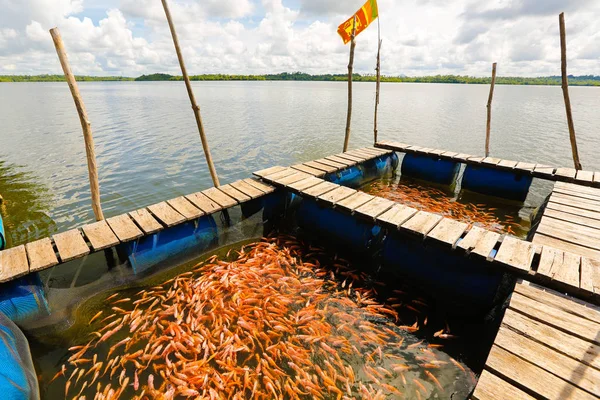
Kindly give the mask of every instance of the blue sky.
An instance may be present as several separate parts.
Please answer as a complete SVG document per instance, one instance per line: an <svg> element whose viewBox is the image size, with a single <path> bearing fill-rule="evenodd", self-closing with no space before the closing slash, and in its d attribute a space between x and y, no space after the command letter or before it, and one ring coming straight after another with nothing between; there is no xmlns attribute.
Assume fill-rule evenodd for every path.
<svg viewBox="0 0 600 400"><path fill-rule="evenodd" d="M565 10L569 49L569 73L600 75L600 2L596 0L492 0L485 2L474 0L379 0L383 43L382 70L387 75L420 75L455 74L488 76L492 62L497 61L500 75L529 76L556 75L560 73L558 26L558 13ZM256 74L289 71L302 71L312 73L345 73L347 64L348 50L336 33L337 26L361 6L364 0L169 0L170 5L184 50L187 65L191 74L211 73ZM0 0L0 74L61 73L48 32L49 27L59 26L74 70L80 74L135 76L155 72L178 73L178 68L160 0ZM358 37L355 68L358 73L373 72L378 30L373 26Z"/></svg>

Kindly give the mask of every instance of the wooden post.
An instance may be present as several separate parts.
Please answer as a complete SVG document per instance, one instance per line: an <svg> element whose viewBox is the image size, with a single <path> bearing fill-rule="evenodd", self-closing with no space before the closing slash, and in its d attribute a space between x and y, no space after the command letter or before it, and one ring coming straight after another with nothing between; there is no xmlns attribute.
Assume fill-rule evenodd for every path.
<svg viewBox="0 0 600 400"><path fill-rule="evenodd" d="M487 104L487 117L486 132L485 155L487 158L489 155L490 142L491 122L491 110L493 98L495 84L497 63L493 63L492 73L492 77L489 96Z"/></svg>
<svg viewBox="0 0 600 400"><path fill-rule="evenodd" d="M206 159L211 176L215 187L220 186L219 180L217 174L212 158L206 137L200 112L200 108L197 104L191 85L184 62L175 28L172 19L167 2L167 0L162 0L162 2L173 40L183 77L194 113Z"/></svg>
<svg viewBox="0 0 600 400"><path fill-rule="evenodd" d="M352 106L352 77L354 57L354 53L356 45L355 39L356 33L356 15L353 22L353 28L351 38L350 54L348 68L348 103L347 118L345 136L343 151L346 152L348 148L349 143L351 122Z"/></svg>
<svg viewBox="0 0 600 400"><path fill-rule="evenodd" d="M65 48L58 28L52 28L50 31L64 74L74 100L81 124L85 143L92 202L92 207L97 221L103 220L104 218L100 202L100 194L97 167L92 130L91 126L83 100L81 96L74 76L69 65Z"/></svg>
<svg viewBox="0 0 600 400"><path fill-rule="evenodd" d="M376 93L375 102L374 125L374 144L376 144L378 139L377 121L378 117L378 108L380 96L380 54L382 42L380 38L378 46L377 60L376 71Z"/></svg>
<svg viewBox="0 0 600 400"><path fill-rule="evenodd" d="M561 46L561 61L562 83L562 88L565 105L571 145L574 164L576 170L581 170L582 168L579 158L574 125L568 88L567 62L566 47L566 31L565 27L564 12L559 15L560 38Z"/></svg>

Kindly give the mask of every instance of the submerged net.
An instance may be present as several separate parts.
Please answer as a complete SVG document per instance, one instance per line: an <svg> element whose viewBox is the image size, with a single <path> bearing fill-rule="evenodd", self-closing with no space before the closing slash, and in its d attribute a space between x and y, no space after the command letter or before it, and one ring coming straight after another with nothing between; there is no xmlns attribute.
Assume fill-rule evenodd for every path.
<svg viewBox="0 0 600 400"><path fill-rule="evenodd" d="M100 311L89 320L93 339L71 348L69 358L55 377L55 385L64 385L65 397L162 399L194 397L221 399L290 399L393 398L466 397L474 383L460 363L408 333L418 329L418 324L401 326L395 308L377 303L372 289L360 287L365 274L352 270L343 259L329 259L324 266L321 249L303 246L292 238L280 236L242 247L234 261L217 260L215 256L194 269L163 283L124 298L116 294L106 298L112 312ZM440 331L437 336L451 336Z"/></svg>

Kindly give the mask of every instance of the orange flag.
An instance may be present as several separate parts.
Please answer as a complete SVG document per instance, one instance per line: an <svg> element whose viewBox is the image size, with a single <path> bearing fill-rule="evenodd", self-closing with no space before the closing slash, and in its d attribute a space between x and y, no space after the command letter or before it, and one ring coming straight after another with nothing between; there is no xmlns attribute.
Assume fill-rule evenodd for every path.
<svg viewBox="0 0 600 400"><path fill-rule="evenodd" d="M377 0L367 0L365 4L351 17L339 26L337 31L346 45L352 38L352 33L354 20L356 17L356 35L357 35L367 28L371 22L375 20L378 16L378 11Z"/></svg>

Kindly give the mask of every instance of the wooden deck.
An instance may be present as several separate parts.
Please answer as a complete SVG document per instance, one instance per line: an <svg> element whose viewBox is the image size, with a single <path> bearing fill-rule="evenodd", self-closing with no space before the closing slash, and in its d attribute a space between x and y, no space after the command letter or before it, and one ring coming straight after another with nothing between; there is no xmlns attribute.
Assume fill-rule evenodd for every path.
<svg viewBox="0 0 600 400"><path fill-rule="evenodd" d="M265 181L275 186L285 188L303 197L314 199L323 206L337 209L363 219L452 251L460 252L466 256L478 258L488 262L490 267L501 268L518 276L528 279L591 301L600 303L600 260L580 255L576 257L582 267L575 271L571 270L570 256L560 249L548 244L533 243L507 235L502 235L476 227L469 228L467 224L427 212L418 210L386 199L374 196L329 182L307 173L299 172L293 168L274 167L254 173ZM559 259L565 261L558 264Z"/></svg>
<svg viewBox="0 0 600 400"><path fill-rule="evenodd" d="M571 298L527 282L518 282L481 376L472 397L477 400L522 399L600 399L600 309L594 306Z"/></svg>
<svg viewBox="0 0 600 400"><path fill-rule="evenodd" d="M463 163L469 165L480 165L500 170L516 171L543 179L555 181L576 183L583 186L600 187L600 172L586 171L578 171L572 168L554 167L540 164L507 160L491 157L485 157L455 152L410 145L398 142L385 141L381 141L374 145L378 148L387 149L410 154L416 154Z"/></svg>

